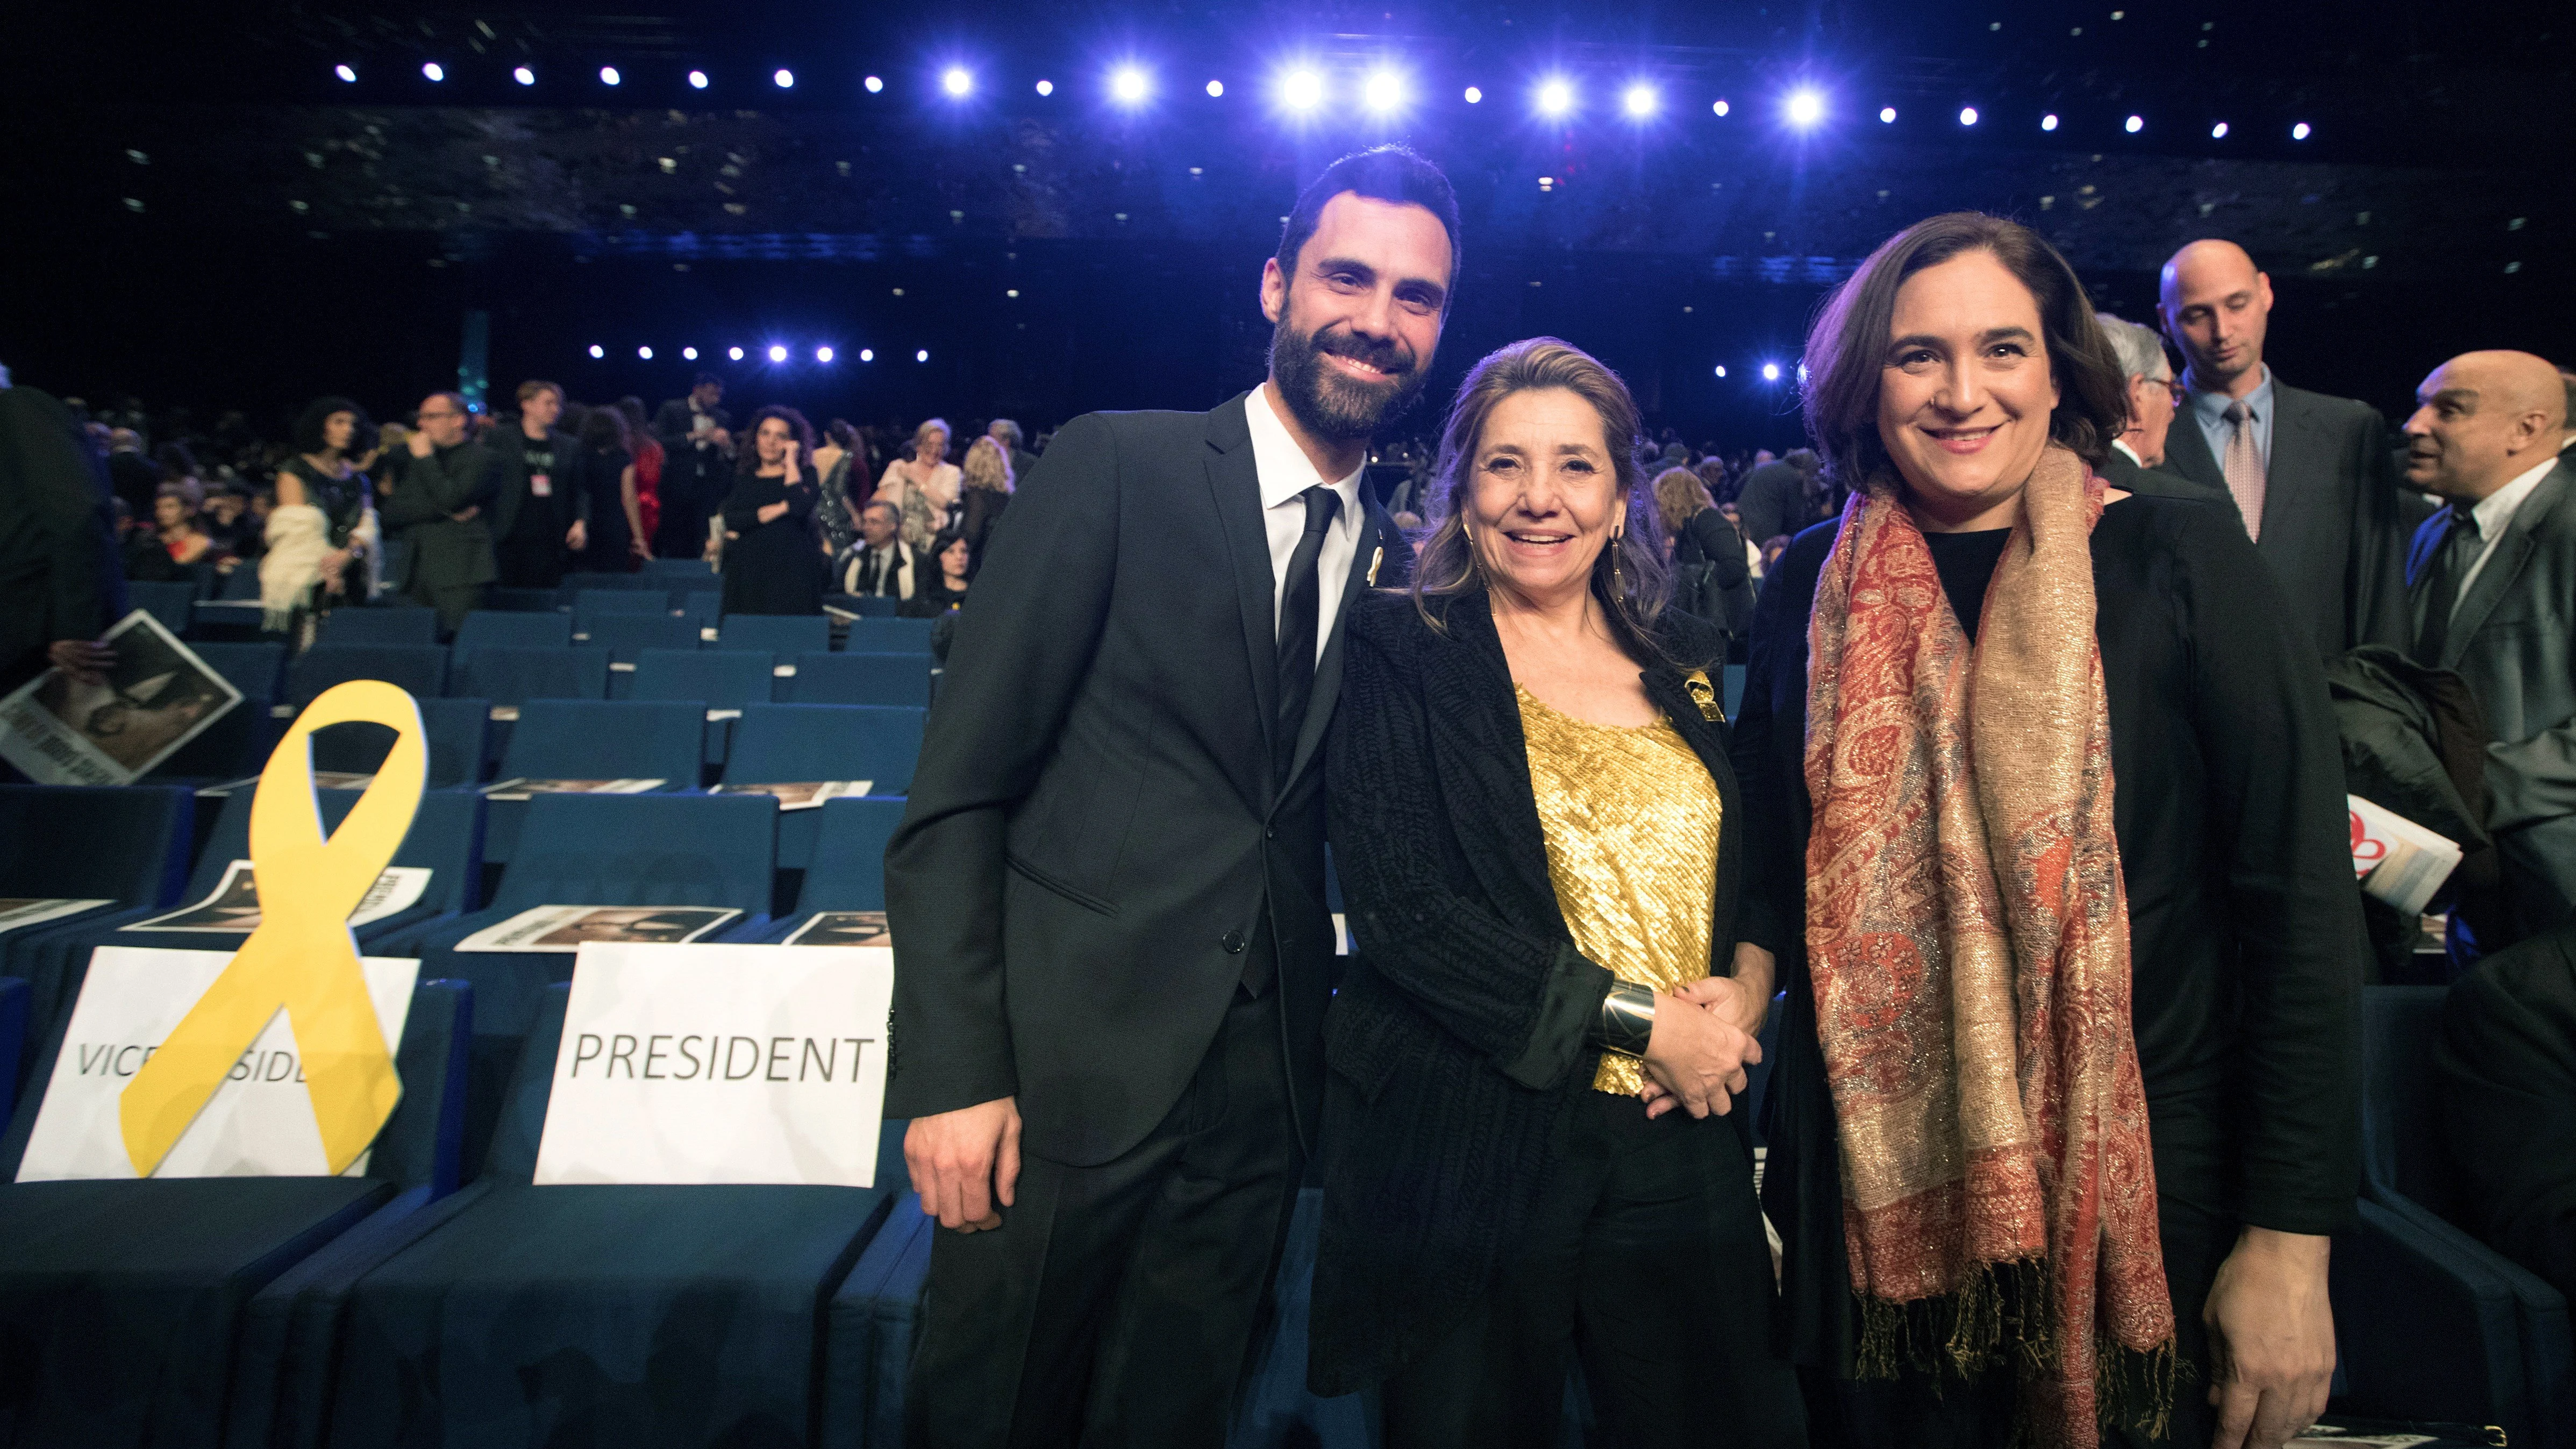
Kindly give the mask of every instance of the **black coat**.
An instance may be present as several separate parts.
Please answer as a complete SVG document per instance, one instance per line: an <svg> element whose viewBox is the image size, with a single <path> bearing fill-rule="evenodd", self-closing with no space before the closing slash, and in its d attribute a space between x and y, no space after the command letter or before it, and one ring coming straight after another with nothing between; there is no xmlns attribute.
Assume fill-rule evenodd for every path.
<svg viewBox="0 0 2576 1449"><path fill-rule="evenodd" d="M1369 594L1351 621L1342 697L1328 755L1333 847L1357 951L1328 1018L1324 1220L1314 1287L1309 1386L1329 1396L1382 1379L1433 1345L1492 1279L1548 1169L1550 1129L1569 1096L1589 1090L1600 1053L1589 1041L1613 974L1577 952L1551 882L1511 674L1482 594L1449 602L1445 637L1422 619L1408 594ZM1723 724L1704 719L1676 666L1658 661L1641 671L1647 691L1710 770L1723 810L1714 898L1711 972L1730 972L1737 885L1743 870L1743 820ZM1666 651L1714 670L1723 656L1717 633L1685 613L1665 613Z"/></svg>
<svg viewBox="0 0 2576 1449"><path fill-rule="evenodd" d="M1283 789L1273 780L1277 681L1270 559L1243 396L1206 413L1091 414L1068 423L1019 490L962 611L903 820L886 853L886 896L897 945L888 1117L916 1117L1016 1095L1026 1150L1072 1166L1098 1166L1131 1149L1166 1116L1208 1051L1253 950L1272 949L1300 1139L1313 1143L1335 936L1324 895L1322 743L1340 680L1344 626L1366 562L1352 570Z"/></svg>
<svg viewBox="0 0 2576 1449"><path fill-rule="evenodd" d="M2576 1114L2568 1109L2576 1100L2576 927L2565 927L2489 958L2454 985L2444 1005L2443 1032L2433 1051L2442 1124L2460 1182L2455 1202L2477 1235L2576 1299Z"/></svg>
<svg viewBox="0 0 2576 1449"><path fill-rule="evenodd" d="M127 600L111 523L110 498L103 469L60 402L35 388L0 388L0 595L10 602L0 613L0 693L13 688L46 668L50 644L65 639L94 640L126 612Z"/></svg>

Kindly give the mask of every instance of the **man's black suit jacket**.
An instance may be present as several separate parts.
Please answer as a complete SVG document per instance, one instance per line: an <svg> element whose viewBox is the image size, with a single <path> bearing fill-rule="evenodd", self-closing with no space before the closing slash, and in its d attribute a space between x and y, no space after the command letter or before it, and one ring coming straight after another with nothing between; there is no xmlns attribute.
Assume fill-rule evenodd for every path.
<svg viewBox="0 0 2576 1449"><path fill-rule="evenodd" d="M2294 389L2274 374L2275 413L2258 549L2290 601L2306 613L2319 653L2330 656L2367 643L2407 649L2411 642L2403 565L2413 529L2430 510L2397 485L2383 418L2365 403ZM2223 469L2187 404L2169 429L2162 469L2229 497Z"/></svg>
<svg viewBox="0 0 2576 1449"><path fill-rule="evenodd" d="M2171 471L2161 465L2151 467L2140 464L2115 448L2110 450L2095 471L2114 487L2133 494L2173 497L2223 504L2234 514L2233 498L2221 487L2213 489Z"/></svg>
<svg viewBox="0 0 2576 1449"><path fill-rule="evenodd" d="M996 529L957 633L902 822L886 853L886 894L897 961L887 1116L920 1117L1015 1094L1027 1150L1070 1165L1099 1165L1135 1146L1168 1112L1209 1048L1252 951L1274 951L1297 1128L1310 1149L1321 1086L1320 1021L1330 993L1335 941L1324 892L1321 744L1338 692L1344 621L1394 526L1371 507L1283 790L1273 787L1276 684L1271 565L1243 396L1206 413L1089 414L1064 426ZM1382 586L1411 559L1379 561Z"/></svg>

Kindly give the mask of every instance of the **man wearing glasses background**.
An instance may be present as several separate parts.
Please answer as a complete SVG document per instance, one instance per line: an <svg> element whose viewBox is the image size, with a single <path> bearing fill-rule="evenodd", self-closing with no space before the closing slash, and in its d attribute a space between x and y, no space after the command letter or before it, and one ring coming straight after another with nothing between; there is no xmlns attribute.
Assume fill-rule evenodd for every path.
<svg viewBox="0 0 2576 1449"><path fill-rule="evenodd" d="M2182 397L2159 333L2103 312L2096 316L2124 376L2128 413L2127 427L2114 439L2099 472L2113 486L2132 493L2226 501L2227 495L2165 468L2166 441Z"/></svg>
<svg viewBox="0 0 2576 1449"><path fill-rule="evenodd" d="M494 460L482 443L470 440L470 414L461 395L440 391L423 400L405 448L385 458L388 480L381 513L384 524L407 548L400 588L418 602L437 609L441 636L451 636L466 613L479 606L496 573L493 539L483 513L494 499L497 480Z"/></svg>

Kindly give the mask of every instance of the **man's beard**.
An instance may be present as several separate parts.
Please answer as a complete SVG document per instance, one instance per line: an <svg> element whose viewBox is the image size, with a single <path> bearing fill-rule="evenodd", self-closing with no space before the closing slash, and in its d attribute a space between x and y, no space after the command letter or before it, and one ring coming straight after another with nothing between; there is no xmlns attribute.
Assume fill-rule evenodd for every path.
<svg viewBox="0 0 2576 1449"><path fill-rule="evenodd" d="M1399 346L1373 346L1344 333L1322 337L1297 331L1285 319L1275 328L1270 363L1282 397L1299 424L1317 438L1340 442L1366 442L1418 400L1426 380L1410 351ZM1321 357L1328 352L1361 362L1387 373L1386 383L1374 385L1360 383L1325 365Z"/></svg>

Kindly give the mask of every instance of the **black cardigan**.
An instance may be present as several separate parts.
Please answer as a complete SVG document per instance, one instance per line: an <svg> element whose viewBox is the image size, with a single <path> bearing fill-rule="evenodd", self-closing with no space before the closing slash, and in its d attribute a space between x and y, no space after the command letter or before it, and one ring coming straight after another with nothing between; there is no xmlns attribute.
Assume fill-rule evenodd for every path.
<svg viewBox="0 0 2576 1449"><path fill-rule="evenodd" d="M1428 626L1407 594L1363 595L1349 621L1341 701L1327 755L1331 845L1357 947L1325 1025L1324 1220L1314 1285L1309 1386L1334 1395L1380 1380L1427 1350L1491 1282L1548 1170L1549 1133L1561 1103L1590 1088L1599 1053L1589 1039L1613 974L1577 952L1554 895L1511 675L1483 595L1448 602L1445 635ZM1743 830L1724 724L1704 719L1674 665L1658 661L1641 670L1647 692L1709 769L1722 801L1711 971L1730 970ZM1717 667L1723 641L1700 620L1665 610L1657 642L1670 657Z"/></svg>

